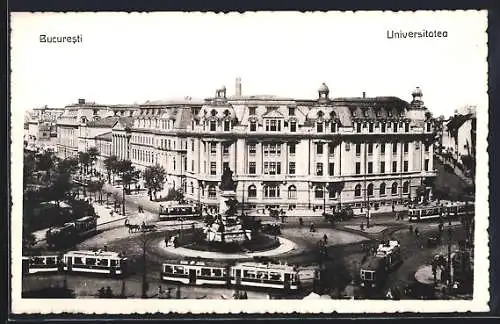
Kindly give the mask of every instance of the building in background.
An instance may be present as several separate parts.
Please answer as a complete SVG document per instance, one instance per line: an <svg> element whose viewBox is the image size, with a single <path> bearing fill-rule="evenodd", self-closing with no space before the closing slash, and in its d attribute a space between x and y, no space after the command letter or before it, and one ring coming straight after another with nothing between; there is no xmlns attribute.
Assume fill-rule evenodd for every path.
<svg viewBox="0 0 500 324"><path fill-rule="evenodd" d="M31 147L35 147L43 149L48 148L53 149L55 152L57 145L57 120L65 110L61 108L50 108L46 106L39 108L35 108L28 112L25 117L25 135L26 144Z"/></svg>
<svg viewBox="0 0 500 324"><path fill-rule="evenodd" d="M329 87L325 83L319 87L317 99L282 98L269 95L242 95L241 79L237 78L235 95L228 97L225 86L217 89L214 97L203 100L194 100L188 97L181 100L147 102L138 106L118 108L85 103L82 99L78 105L68 106L58 122L60 135L59 152L64 157L94 146L101 152L101 159L114 154L120 159L129 159L140 170L156 164L163 166L167 173L165 192L171 188L183 190L186 198L217 209L218 187L224 168L230 168L237 183L237 199L251 211L268 207L290 210L312 209L319 212L339 209L346 204L358 209L368 208L381 209L404 203L416 195L417 188L424 186L429 188L436 174L433 165L434 123L422 100L422 92L418 87L412 94L413 99L410 103L395 97L374 97L330 98Z"/></svg>

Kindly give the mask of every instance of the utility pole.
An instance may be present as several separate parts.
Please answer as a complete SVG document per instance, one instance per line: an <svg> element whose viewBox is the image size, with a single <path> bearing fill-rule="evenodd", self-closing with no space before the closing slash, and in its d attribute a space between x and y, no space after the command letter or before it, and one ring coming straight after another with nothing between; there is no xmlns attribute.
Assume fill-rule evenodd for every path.
<svg viewBox="0 0 500 324"><path fill-rule="evenodd" d="M124 217L125 215L125 183L122 182L123 187L122 194L122 211Z"/></svg>
<svg viewBox="0 0 500 324"><path fill-rule="evenodd" d="M143 264L142 285L142 293L141 298L147 298L148 284L146 276L147 269L146 260L147 237L147 236L146 232L142 232L142 244L143 254L142 258Z"/></svg>

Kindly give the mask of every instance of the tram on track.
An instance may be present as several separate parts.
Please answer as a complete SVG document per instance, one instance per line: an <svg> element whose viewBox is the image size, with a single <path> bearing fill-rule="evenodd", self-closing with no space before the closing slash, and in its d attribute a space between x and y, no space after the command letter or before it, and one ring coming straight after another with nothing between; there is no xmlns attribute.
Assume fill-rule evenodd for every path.
<svg viewBox="0 0 500 324"><path fill-rule="evenodd" d="M65 223L63 226L50 228L46 233L46 240L48 245L53 247L57 247L65 245L72 244L88 236L94 235L97 231L97 217L91 216L87 216L78 219L72 222Z"/></svg>
<svg viewBox="0 0 500 324"><path fill-rule="evenodd" d="M171 220L185 219L185 220L198 218L202 217L199 209L196 205L186 204L172 204L174 205L162 206L160 207L159 216L160 221Z"/></svg>
<svg viewBox="0 0 500 324"><path fill-rule="evenodd" d="M411 222L416 222L442 218L444 214L445 219L454 219L465 216L474 216L475 206L473 202L456 202L445 206L417 206L413 208L409 208L408 213L408 220Z"/></svg>
<svg viewBox="0 0 500 324"><path fill-rule="evenodd" d="M22 257L22 273L25 274L46 273L49 272L58 272L60 269L60 257L57 255L44 255L42 256L31 256L33 257L25 256Z"/></svg>
<svg viewBox="0 0 500 324"><path fill-rule="evenodd" d="M299 287L299 277L297 269L292 266L284 264L263 263L253 262L243 262L232 265L228 265L220 263L190 260L183 260L163 263L161 274L161 279L166 281L175 282L191 285L209 285L274 288L276 289L297 290Z"/></svg>
<svg viewBox="0 0 500 324"><path fill-rule="evenodd" d="M402 258L400 245L398 241L386 241L379 245L375 254L367 257L360 267L360 271L361 287L372 289L380 287L385 281L389 273L395 268L403 262Z"/></svg>
<svg viewBox="0 0 500 324"><path fill-rule="evenodd" d="M127 270L127 258L116 252L100 251L94 251L82 250L80 251L69 251L61 256L55 255L25 256L22 257L22 265L23 275L40 273L45 272L66 272L70 273L79 272L104 274L108 274L112 276L119 276L125 274Z"/></svg>

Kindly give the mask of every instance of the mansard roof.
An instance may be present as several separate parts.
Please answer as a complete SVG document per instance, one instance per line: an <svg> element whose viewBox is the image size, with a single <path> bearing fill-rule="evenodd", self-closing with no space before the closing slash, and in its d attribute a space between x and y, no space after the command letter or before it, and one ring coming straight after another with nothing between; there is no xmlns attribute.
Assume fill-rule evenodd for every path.
<svg viewBox="0 0 500 324"><path fill-rule="evenodd" d="M105 132L107 133L100 134L96 136L95 135L95 139L99 140L108 141L112 141L112 132Z"/></svg>

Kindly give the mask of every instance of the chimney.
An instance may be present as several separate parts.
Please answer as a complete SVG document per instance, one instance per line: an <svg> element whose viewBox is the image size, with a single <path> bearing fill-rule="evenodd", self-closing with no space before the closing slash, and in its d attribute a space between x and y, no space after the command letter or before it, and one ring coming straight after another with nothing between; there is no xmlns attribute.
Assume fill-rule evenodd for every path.
<svg viewBox="0 0 500 324"><path fill-rule="evenodd" d="M366 98L366 92L363 92L362 94L362 98Z"/></svg>
<svg viewBox="0 0 500 324"><path fill-rule="evenodd" d="M239 77L237 77L235 83L235 96L237 97L241 97L242 93L241 78Z"/></svg>
<svg viewBox="0 0 500 324"><path fill-rule="evenodd" d="M85 104L85 99L78 99L78 104Z"/></svg>

